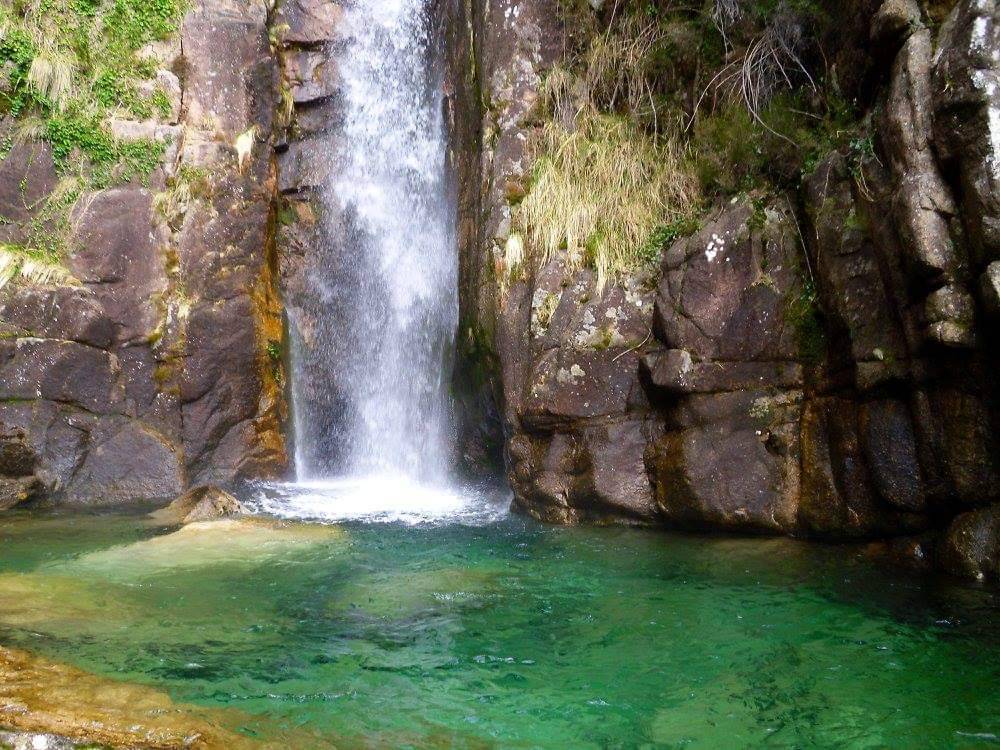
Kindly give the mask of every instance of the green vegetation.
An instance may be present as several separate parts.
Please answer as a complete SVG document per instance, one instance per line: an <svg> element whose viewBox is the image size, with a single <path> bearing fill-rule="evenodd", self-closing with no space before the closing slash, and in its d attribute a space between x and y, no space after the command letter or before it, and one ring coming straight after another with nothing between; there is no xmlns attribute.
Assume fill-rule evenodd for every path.
<svg viewBox="0 0 1000 750"><path fill-rule="evenodd" d="M795 328L798 340L800 357L808 364L817 364L826 356L826 336L816 289L812 281L807 281L800 294L789 299L786 306L786 318Z"/></svg>
<svg viewBox="0 0 1000 750"><path fill-rule="evenodd" d="M121 139L112 135L109 118L142 119L169 115L172 106L165 92L156 88L144 96L139 85L156 75L157 63L139 54L144 45L175 33L183 11L183 0L14 0L0 5L0 117L12 117L16 127L1 146L6 155L16 142L45 141L51 145L56 170L61 177L60 188L36 209L21 253L30 256L40 254L55 263L66 248L70 213L77 200L86 192L136 180L145 182L162 158L166 144L150 139Z"/></svg>
<svg viewBox="0 0 1000 750"><path fill-rule="evenodd" d="M583 0L564 0L561 5L572 29L565 61L547 74L538 118L542 124L534 144L535 167L526 194L511 202L516 234L527 241L522 254L543 261L563 252L570 269L587 264L597 272L600 282L617 281L656 261L664 247L699 228L698 216L718 200L742 193L752 194L762 206L764 196L795 188L825 154L837 148L849 156L855 179L864 191L864 162L874 157L874 146L853 108L826 79L826 58L819 42L832 20L816 0L707 0L694 4L673 0L614 3L595 14Z"/></svg>
<svg viewBox="0 0 1000 750"><path fill-rule="evenodd" d="M624 118L588 112L578 115L575 130L571 132L551 121L542 130L541 155L537 162L531 188L515 210L516 227L528 237L532 246L540 249L546 259L563 250L569 269L588 265L596 270L600 287L638 265L649 238L665 216L683 216L691 210L697 194L696 183L669 142L658 144L652 137L639 132Z"/></svg>

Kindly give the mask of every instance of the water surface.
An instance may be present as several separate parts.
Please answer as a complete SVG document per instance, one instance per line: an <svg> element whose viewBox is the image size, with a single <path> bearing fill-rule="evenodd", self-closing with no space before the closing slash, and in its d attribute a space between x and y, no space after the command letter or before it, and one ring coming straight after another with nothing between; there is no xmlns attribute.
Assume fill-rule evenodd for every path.
<svg viewBox="0 0 1000 750"><path fill-rule="evenodd" d="M0 642L117 679L155 685L179 701L240 710L237 731L263 739L302 729L345 746L606 748L611 747L974 747L995 745L1000 731L1000 635L995 596L985 590L883 571L868 564L853 548L813 546L784 540L736 540L614 529L549 528L519 517L484 517L477 525L349 522L321 525L199 527L173 534L136 515L0 515Z"/></svg>

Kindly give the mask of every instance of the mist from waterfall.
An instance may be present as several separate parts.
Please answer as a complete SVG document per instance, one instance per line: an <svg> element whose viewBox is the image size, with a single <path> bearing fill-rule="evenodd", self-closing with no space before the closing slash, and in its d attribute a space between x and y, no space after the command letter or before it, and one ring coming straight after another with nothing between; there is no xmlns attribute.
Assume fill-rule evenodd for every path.
<svg viewBox="0 0 1000 750"><path fill-rule="evenodd" d="M310 340L293 347L293 401L295 405L297 475L301 483L343 477L381 476L439 485L447 480L453 444L448 387L458 314L457 263L453 209L449 204L446 177L446 129L443 121L440 55L428 0L352 0L346 4L331 55L341 81L340 115L328 178L321 192L322 238L309 284L321 311L311 325ZM309 396L295 393L297 381L308 386Z"/></svg>

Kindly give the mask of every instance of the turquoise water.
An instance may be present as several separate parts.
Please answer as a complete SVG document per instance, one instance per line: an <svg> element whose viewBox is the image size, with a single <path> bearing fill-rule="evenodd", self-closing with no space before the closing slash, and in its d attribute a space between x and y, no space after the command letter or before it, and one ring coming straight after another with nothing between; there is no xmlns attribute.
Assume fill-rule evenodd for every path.
<svg viewBox="0 0 1000 750"><path fill-rule="evenodd" d="M544 748L745 747L955 748L996 745L1000 727L1000 633L996 596L984 590L872 567L854 548L814 546L782 540L709 538L617 529L556 529L509 516L483 526L365 523L226 526L174 533L133 515L0 515L0 642L118 679L158 686L180 701L240 711L237 730L264 739L295 728L342 747L540 747Z"/></svg>

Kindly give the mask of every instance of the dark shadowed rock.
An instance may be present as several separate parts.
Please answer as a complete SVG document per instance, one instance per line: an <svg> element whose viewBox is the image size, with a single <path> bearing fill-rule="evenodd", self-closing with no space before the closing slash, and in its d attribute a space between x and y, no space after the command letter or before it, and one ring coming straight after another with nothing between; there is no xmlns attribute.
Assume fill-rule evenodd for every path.
<svg viewBox="0 0 1000 750"><path fill-rule="evenodd" d="M983 307L994 322L1000 319L1000 261L994 261L987 268L980 277L979 291Z"/></svg>
<svg viewBox="0 0 1000 750"><path fill-rule="evenodd" d="M155 519L161 522L187 524L241 516L249 513L246 507L230 494L217 487L211 486L199 486L189 490L177 498L166 507L152 514Z"/></svg>
<svg viewBox="0 0 1000 750"><path fill-rule="evenodd" d="M799 441L797 430L801 393L790 391L777 398L760 391L736 391L729 393L690 396L683 401L674 417L679 423L652 446L651 462L656 490L657 505L664 520L674 526L697 528L721 528L774 533L791 533L797 528Z"/></svg>
<svg viewBox="0 0 1000 750"><path fill-rule="evenodd" d="M950 573L957 576L982 581L986 580L1000 581L1000 505L995 504L988 507L960 515L950 525L938 545L938 559L943 568Z"/></svg>
<svg viewBox="0 0 1000 750"><path fill-rule="evenodd" d="M162 436L134 421L117 421L103 420L89 431L87 450L81 465L77 468L63 491L64 499L76 505L124 505L129 503L162 501L182 491L184 480L180 459L174 447Z"/></svg>
<svg viewBox="0 0 1000 750"><path fill-rule="evenodd" d="M0 422L0 511L6 510L40 496L43 489L42 483L34 474L39 458L34 448L29 444L23 431L9 427Z"/></svg>

